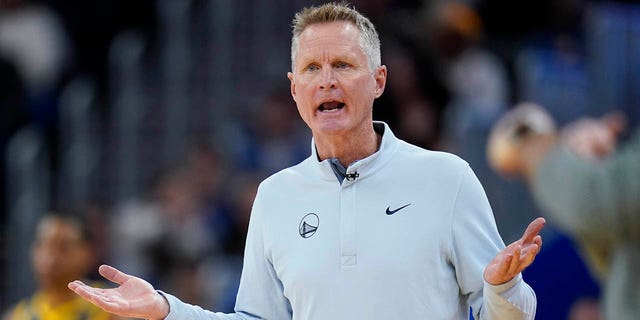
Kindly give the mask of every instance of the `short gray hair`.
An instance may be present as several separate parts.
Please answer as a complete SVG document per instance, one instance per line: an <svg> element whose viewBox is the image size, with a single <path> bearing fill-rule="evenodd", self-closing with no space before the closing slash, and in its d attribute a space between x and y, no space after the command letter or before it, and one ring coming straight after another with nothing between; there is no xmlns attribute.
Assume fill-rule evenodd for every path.
<svg viewBox="0 0 640 320"><path fill-rule="evenodd" d="M292 72L295 68L295 59L298 47L300 34L309 26L315 24L342 21L353 23L360 30L360 46L368 61L369 68L372 72L381 65L380 40L374 26L369 19L344 2L338 3L333 2L318 6L307 7L296 13L292 23L292 33L291 54Z"/></svg>

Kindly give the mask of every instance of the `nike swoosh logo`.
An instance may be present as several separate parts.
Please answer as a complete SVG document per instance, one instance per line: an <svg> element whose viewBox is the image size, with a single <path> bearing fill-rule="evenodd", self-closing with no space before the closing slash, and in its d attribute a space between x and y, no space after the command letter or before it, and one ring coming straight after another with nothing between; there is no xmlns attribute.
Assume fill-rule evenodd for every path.
<svg viewBox="0 0 640 320"><path fill-rule="evenodd" d="M392 215L406 207L412 204L410 203L393 210L390 210L390 205L386 210L386 214L388 215Z"/></svg>

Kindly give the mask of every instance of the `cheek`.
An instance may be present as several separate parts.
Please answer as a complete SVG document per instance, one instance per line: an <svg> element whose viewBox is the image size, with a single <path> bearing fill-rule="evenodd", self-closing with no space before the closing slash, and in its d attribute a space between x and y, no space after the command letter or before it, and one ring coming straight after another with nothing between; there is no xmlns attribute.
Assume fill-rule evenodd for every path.
<svg viewBox="0 0 640 320"><path fill-rule="evenodd" d="M310 112L312 108L312 103L314 92L310 88L310 86L302 86L298 85L296 88L296 95L294 99L296 103L298 110L301 115Z"/></svg>
<svg viewBox="0 0 640 320"><path fill-rule="evenodd" d="M372 103L375 98L375 88L372 84L368 79L363 79L363 80L351 83L353 84L345 89L352 93L351 96L352 99L357 100L358 104L368 105L369 107L365 109L370 109Z"/></svg>
<svg viewBox="0 0 640 320"><path fill-rule="evenodd" d="M310 111L308 108L302 107L300 106L300 102L298 101L296 101L296 105L298 112L300 116L307 125L309 125Z"/></svg>

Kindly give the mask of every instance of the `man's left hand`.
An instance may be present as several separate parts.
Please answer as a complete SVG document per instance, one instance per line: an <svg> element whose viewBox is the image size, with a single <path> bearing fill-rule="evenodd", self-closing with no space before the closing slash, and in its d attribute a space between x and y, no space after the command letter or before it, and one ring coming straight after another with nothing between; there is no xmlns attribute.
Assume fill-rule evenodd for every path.
<svg viewBox="0 0 640 320"><path fill-rule="evenodd" d="M545 218L539 217L532 221L529 225L520 239L512 243L499 253L487 266L484 271L484 278L490 285L499 285L507 282L511 280L532 263L542 247L542 238L539 233L546 223Z"/></svg>

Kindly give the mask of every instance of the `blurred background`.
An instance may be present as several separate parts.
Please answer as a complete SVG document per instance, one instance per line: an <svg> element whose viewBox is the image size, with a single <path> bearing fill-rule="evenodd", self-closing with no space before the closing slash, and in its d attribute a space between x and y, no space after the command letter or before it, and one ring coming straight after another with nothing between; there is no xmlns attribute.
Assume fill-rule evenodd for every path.
<svg viewBox="0 0 640 320"><path fill-rule="evenodd" d="M290 68L290 24L295 11L320 1L294 0L38 0L0 0L0 313L37 289L29 257L37 223L48 210L83 212L97 241L95 263L108 262L190 302L221 311L232 311L241 268L244 239L253 196L261 179L310 155L310 132L299 118L285 77ZM540 214L522 182L503 179L490 170L485 159L485 140L493 122L518 101L532 101L546 107L560 125L584 116L598 116L615 109L624 112L631 128L640 120L640 6L632 1L543 0L479 0L473 1L361 0L350 2L373 21L381 35L383 63L390 69L386 92L374 105L374 119L387 121L400 138L426 148L454 152L468 161L483 183L505 242L516 240L528 222ZM551 225L544 230L545 245L535 264L524 275L538 293L538 319L591 319L579 312L599 299L600 289L585 267L571 239Z"/></svg>

